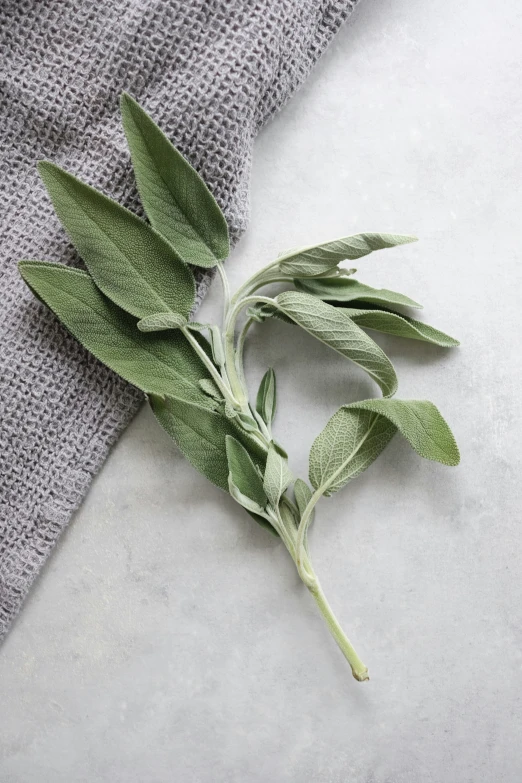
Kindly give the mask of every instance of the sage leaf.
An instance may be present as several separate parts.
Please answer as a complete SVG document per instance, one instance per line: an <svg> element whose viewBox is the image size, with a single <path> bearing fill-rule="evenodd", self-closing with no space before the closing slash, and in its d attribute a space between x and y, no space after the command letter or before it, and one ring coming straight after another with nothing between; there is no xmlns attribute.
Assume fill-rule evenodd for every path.
<svg viewBox="0 0 522 783"><path fill-rule="evenodd" d="M137 326L140 331L145 332L154 332L177 329L187 325L188 321L184 316L178 313L166 313L162 312L148 316L138 321Z"/></svg>
<svg viewBox="0 0 522 783"><path fill-rule="evenodd" d="M312 445L309 463L309 478L313 487L328 496L339 490L350 480L362 473L380 454L398 429L420 456L449 465L456 465L459 461L458 449L450 429L438 410L431 402L414 400L409 401L381 399L354 403L341 407L334 415Z"/></svg>
<svg viewBox="0 0 522 783"><path fill-rule="evenodd" d="M422 309L422 305L402 294L385 289L376 289L363 284L352 278L343 277L339 277L308 279L295 279L294 283L297 289L312 294L325 301L348 302L359 300L376 304L396 305Z"/></svg>
<svg viewBox="0 0 522 783"><path fill-rule="evenodd" d="M458 340L425 323L400 314L384 310L366 310L347 308L343 308L345 313L358 325L366 329L370 329L400 337L425 341L443 347L455 347L460 344Z"/></svg>
<svg viewBox="0 0 522 783"><path fill-rule="evenodd" d="M298 528L299 522L291 508L291 507L286 504L283 499L279 504L279 513L284 526L287 531L292 532Z"/></svg>
<svg viewBox="0 0 522 783"><path fill-rule="evenodd" d="M150 117L129 94L123 93L121 100L122 120L130 151L140 197L151 224L171 245L182 260L200 267L212 267L229 256L229 240L227 223L216 201L201 177L177 150Z"/></svg>
<svg viewBox="0 0 522 783"><path fill-rule="evenodd" d="M262 515L264 512L264 508L247 496L243 494L235 484L232 478L231 474L229 474L229 493L243 508L252 513L258 515Z"/></svg>
<svg viewBox="0 0 522 783"><path fill-rule="evenodd" d="M305 510L312 497L312 493L306 482L299 478L294 482L294 494L300 517L302 517ZM315 514L315 507L312 513L312 521Z"/></svg>
<svg viewBox="0 0 522 783"><path fill-rule="evenodd" d="M237 431L220 410L216 410L200 403L180 397L170 396L161 397L153 394L149 396L149 403L160 424L173 439L189 462L201 473L215 485L228 492L228 465L226 447L226 438L228 434L238 438Z"/></svg>
<svg viewBox="0 0 522 783"><path fill-rule="evenodd" d="M271 443L268 451L264 476L263 487L268 499L274 508L278 507L280 498L287 488L293 479L293 477L288 467L288 461L281 455L279 451L273 443Z"/></svg>
<svg viewBox="0 0 522 783"><path fill-rule="evenodd" d="M229 479L242 495L248 498L256 504L257 508L248 508L258 514L266 507L268 499L263 486L263 482L248 452L242 444L234 436L226 435L226 451L229 474Z"/></svg>
<svg viewBox="0 0 522 783"><path fill-rule="evenodd" d="M94 281L103 293L123 309L140 319L161 312L173 311L188 317L195 300L195 283L192 273L162 236L131 212L54 164L43 160L38 168L60 220L87 267Z"/></svg>
<svg viewBox="0 0 522 783"><path fill-rule="evenodd" d="M312 277L333 270L341 261L357 259L377 250L416 241L416 238L411 236L371 233L365 233L346 237L325 243L291 251L279 258L279 269L283 274L298 277Z"/></svg>
<svg viewBox="0 0 522 783"><path fill-rule="evenodd" d="M276 381L275 374L272 368L269 368L263 377L258 392L256 402L256 410L263 420L269 427L272 423L275 415L276 405Z"/></svg>
<svg viewBox="0 0 522 783"><path fill-rule="evenodd" d="M257 423L253 417L238 410L232 406L227 402L224 407L225 416L230 420L235 422L236 425L246 432L258 432L259 428Z"/></svg>
<svg viewBox="0 0 522 783"><path fill-rule="evenodd" d="M423 458L439 462L448 466L457 466L460 461L460 454L453 433L437 408L432 402L424 400L389 400L371 399L366 401L356 402L344 407L363 411L369 411L384 416L397 427L402 436L406 438L414 450Z"/></svg>
<svg viewBox="0 0 522 783"><path fill-rule="evenodd" d="M364 369L379 385L384 396L392 396L397 388L397 378L392 364L380 347L351 319L340 309L326 303L309 294L288 291L278 295L276 299L277 305L284 314L315 337Z"/></svg>
<svg viewBox="0 0 522 783"><path fill-rule="evenodd" d="M180 332L175 332L167 338L161 334L145 334L136 329L136 320L115 305L102 294L86 272L55 263L24 260L19 263L20 273L30 288L54 313L79 342L97 358L123 378L147 393L180 395L205 405L208 399L198 385L200 379L208 377L208 370Z"/></svg>
<svg viewBox="0 0 522 783"><path fill-rule="evenodd" d="M350 480L362 473L377 458L396 432L395 425L382 416L366 411L352 410L344 405L329 421L312 445L309 458L309 478L314 489L321 491L323 495L328 496L339 490Z"/></svg>
<svg viewBox="0 0 522 783"><path fill-rule="evenodd" d="M230 420L221 412L181 398L149 395L149 403L157 420L174 441L191 465L215 485L228 493L230 491L228 478L229 474L226 444L226 438L229 434L244 444L255 464L263 469L266 456L255 440L238 427L235 420ZM266 519L247 509L250 516L259 524L275 535L279 535ZM258 472L258 480L262 485L262 481Z"/></svg>
<svg viewBox="0 0 522 783"><path fill-rule="evenodd" d="M200 387L204 392L205 394L214 399L221 402L223 401L223 395L213 380L209 379L202 379L198 382Z"/></svg>

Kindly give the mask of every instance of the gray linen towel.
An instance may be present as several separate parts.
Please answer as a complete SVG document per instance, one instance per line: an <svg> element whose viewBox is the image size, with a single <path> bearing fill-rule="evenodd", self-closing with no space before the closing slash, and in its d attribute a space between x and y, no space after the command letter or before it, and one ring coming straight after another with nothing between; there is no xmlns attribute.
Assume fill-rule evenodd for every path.
<svg viewBox="0 0 522 783"><path fill-rule="evenodd" d="M0 479L0 639L5 635L30 586L114 442L139 407L142 395L89 356L22 284L15 265L21 257L79 263L53 213L49 200L36 174L35 162L43 158L51 159L119 201L136 208L136 195L118 112L119 94L125 89L136 97L202 174L226 214L233 242L239 237L247 222L249 173L253 140L263 124L279 109L302 82L357 1L351 0L114 0L1 0L0 5ZM203 276L198 283L201 297L209 280Z"/></svg>

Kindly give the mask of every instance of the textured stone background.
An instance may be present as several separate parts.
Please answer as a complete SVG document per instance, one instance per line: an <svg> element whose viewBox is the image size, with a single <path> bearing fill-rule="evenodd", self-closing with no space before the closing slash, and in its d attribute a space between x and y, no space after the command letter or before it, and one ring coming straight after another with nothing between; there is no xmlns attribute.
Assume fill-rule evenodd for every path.
<svg viewBox="0 0 522 783"><path fill-rule="evenodd" d="M462 339L462 349L451 352L392 338L381 340L399 369L401 396L432 398L451 422L462 450L462 467L453 470L419 460L398 437L364 476L320 507L311 542L316 568L335 609L371 670L371 683L355 684L281 547L187 466L145 409L122 438L44 572L0 653L0 780L4 783L165 783L249 783L315 781L327 783L518 783L521 776L522 680L520 472L520 206L522 101L520 96L522 12L517 3L465 0L458 4L411 3L407 0L369 0L362 4L303 90L257 141L252 182L252 223L229 265L233 285L284 248L361 229L417 232L421 243L360 260L360 279L401 290L426 304L425 319ZM341 359L283 323L257 328L248 362L253 385L271 362L280 383L279 439L291 445L293 469L303 472L314 435L340 403L377 392L370 382ZM215 286L201 316L218 312L219 296Z"/></svg>

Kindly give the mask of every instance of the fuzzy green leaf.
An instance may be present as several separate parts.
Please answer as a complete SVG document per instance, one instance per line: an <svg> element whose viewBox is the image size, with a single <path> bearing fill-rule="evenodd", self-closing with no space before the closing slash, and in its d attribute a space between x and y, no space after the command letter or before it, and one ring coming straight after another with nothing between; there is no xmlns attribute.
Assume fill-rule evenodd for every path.
<svg viewBox="0 0 522 783"><path fill-rule="evenodd" d="M221 391L213 380L209 379L203 379L199 381L199 385L206 395L220 402L223 402L223 395Z"/></svg>
<svg viewBox="0 0 522 783"><path fill-rule="evenodd" d="M366 411L350 410L344 405L329 421L312 445L309 460L309 478L314 489L321 489L324 495L328 496L341 489L347 482L360 474L377 458L396 432L396 427L384 417Z"/></svg>
<svg viewBox="0 0 522 783"><path fill-rule="evenodd" d="M30 288L55 314L65 326L92 354L126 380L146 392L158 394L181 394L204 405L208 400L199 387L199 380L208 377L208 370L180 332L175 332L167 337L161 334L145 334L136 329L136 320L116 306L102 295L90 277L86 272L54 263L24 260L19 263L20 273Z"/></svg>
<svg viewBox="0 0 522 783"><path fill-rule="evenodd" d="M230 435L243 442L254 462L262 469L264 465L265 456L253 440L249 440L248 436L220 411L212 410L184 399L149 395L149 402L157 420L175 442L191 465L213 483L224 491L229 492L229 472L226 445L226 436ZM270 523L257 513L246 509L254 520L273 534L279 536Z"/></svg>
<svg viewBox="0 0 522 783"><path fill-rule="evenodd" d="M319 275L334 269L341 261L357 259L377 250L416 241L415 237L410 236L370 233L365 233L342 238L321 244L291 251L279 258L279 268L282 273L301 278Z"/></svg>
<svg viewBox="0 0 522 783"><path fill-rule="evenodd" d="M266 424L270 426L274 419L276 408L276 378L273 369L269 368L262 379L257 396L256 403L256 410Z"/></svg>
<svg viewBox="0 0 522 783"><path fill-rule="evenodd" d="M259 505L258 503L242 493L234 482L230 473L229 476L229 492L233 499L237 502L250 513L260 516L264 513L264 507Z"/></svg>
<svg viewBox="0 0 522 783"><path fill-rule="evenodd" d="M284 497L279 504L279 513L281 517L283 524L287 531L294 531L298 528L299 524L299 520L294 510L290 506L285 503Z"/></svg>
<svg viewBox="0 0 522 783"><path fill-rule="evenodd" d="M203 267L214 267L217 261L227 258L229 251L228 227L220 208L201 177L177 150L149 116L132 97L124 93L121 100L122 120L130 150L140 197L151 224L172 246L181 259L188 263Z"/></svg>
<svg viewBox="0 0 522 783"><path fill-rule="evenodd" d="M188 322L185 317L178 313L156 313L140 320L137 324L138 329L143 332L155 332L176 329L186 326Z"/></svg>
<svg viewBox="0 0 522 783"><path fill-rule="evenodd" d="M230 479L240 492L244 496L248 498L256 504L258 508L248 508L258 514L266 507L267 501L267 496L263 487L263 482L248 452L242 444L234 436L226 435L226 452Z"/></svg>
<svg viewBox="0 0 522 783"><path fill-rule="evenodd" d="M140 319L161 312L173 311L188 317L195 300L195 285L192 273L162 236L131 212L54 164L43 160L38 167L59 218L100 290L123 309Z"/></svg>
<svg viewBox="0 0 522 783"><path fill-rule="evenodd" d="M274 508L278 507L279 501L281 496L292 481L293 477L288 467L288 462L286 458L281 455L277 447L271 442L268 452L265 469L263 485L266 495Z"/></svg>
<svg viewBox="0 0 522 783"><path fill-rule="evenodd" d="M458 465L459 455L454 438L448 426L437 409L431 402L414 400L410 401L381 399L364 401L344 406L337 411L314 442L310 454L310 480L313 487L327 496L339 490L350 480L362 473L380 454L398 429L420 456L449 465Z"/></svg>
<svg viewBox="0 0 522 783"><path fill-rule="evenodd" d="M312 493L306 482L299 478L294 482L294 495L300 516L301 518L312 496ZM315 508L311 514L315 516Z"/></svg>
<svg viewBox="0 0 522 783"><path fill-rule="evenodd" d="M385 396L393 395L397 387L397 378L392 364L381 348L340 309L326 303L308 294L297 292L284 292L276 298L277 305L284 314L319 340L360 366L377 382Z"/></svg>
<svg viewBox="0 0 522 783"><path fill-rule="evenodd" d="M378 331L396 336L424 341L444 347L454 347L460 345L459 341L437 329L425 323L400 314L384 310L366 310L347 308L343 308L345 313L357 324L361 327Z"/></svg>
<svg viewBox="0 0 522 783"><path fill-rule="evenodd" d="M447 423L437 408L432 402L423 400L389 400L371 399L365 401L357 402L343 407L363 411L367 411L384 416L397 427L402 436L406 438L412 447L421 457L450 466L458 466L460 459L460 454L452 432Z"/></svg>
<svg viewBox="0 0 522 783"><path fill-rule="evenodd" d="M309 279L295 279L294 283L297 289L312 294L325 301L346 302L361 300L371 303L377 304L396 305L422 309L422 305L402 294L385 289L376 289L363 284L352 278L342 276L338 277Z"/></svg>

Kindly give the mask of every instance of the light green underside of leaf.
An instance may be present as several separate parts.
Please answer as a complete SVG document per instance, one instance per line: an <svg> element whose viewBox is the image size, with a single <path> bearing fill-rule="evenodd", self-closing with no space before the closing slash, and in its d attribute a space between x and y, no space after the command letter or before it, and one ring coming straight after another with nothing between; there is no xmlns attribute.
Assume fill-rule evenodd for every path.
<svg viewBox="0 0 522 783"><path fill-rule="evenodd" d="M208 378L208 371L182 335L174 332L167 337L160 334L144 334L136 328L136 320L109 301L97 288L87 273L58 264L34 261L21 261L19 267L23 278L40 299L52 310L64 325L85 348L123 378L144 391L159 394L179 394L208 405L209 399L198 386L199 379Z"/></svg>
<svg viewBox="0 0 522 783"><path fill-rule="evenodd" d="M130 149L140 197L150 222L173 247L184 261L203 267L213 267L218 261L226 258L229 253L228 227L222 212L203 180L177 150L144 110L129 95L123 94L121 103L123 123Z"/></svg>
<svg viewBox="0 0 522 783"><path fill-rule="evenodd" d="M341 408L329 421L324 429L313 443L310 453L309 479L315 489L325 487L324 495L328 496L341 489L347 482L366 470L380 454L398 429L384 417L369 412L351 411Z"/></svg>
<svg viewBox="0 0 522 783"><path fill-rule="evenodd" d="M435 406L429 401L380 399L363 401L344 406L337 411L314 442L310 454L310 480L315 489L321 489L326 496L337 491L367 468L379 455L398 429L420 456L449 465L456 465L459 461L459 453L451 430Z"/></svg>
<svg viewBox="0 0 522 783"><path fill-rule="evenodd" d="M370 329L400 337L424 341L444 347L455 347L459 345L459 341L437 329L427 324L403 315L386 311L345 308L345 312L361 327Z"/></svg>
<svg viewBox="0 0 522 783"><path fill-rule="evenodd" d="M291 482L293 477L288 467L287 460L282 457L277 451L275 447L271 444L268 452L264 477L264 490L273 507L277 508L281 496Z"/></svg>
<svg viewBox="0 0 522 783"><path fill-rule="evenodd" d="M378 383L384 395L388 396L393 394L397 387L397 378L392 364L379 346L340 309L332 306L308 294L297 292L285 292L276 297L277 304L286 315L312 335L361 367Z"/></svg>
<svg viewBox="0 0 522 783"><path fill-rule="evenodd" d="M289 252L279 258L279 267L284 274L292 275L299 277L304 275L308 276L325 272L333 268L342 261L360 258L374 251L416 241L415 237L400 235L369 233L363 233L300 249Z"/></svg>
<svg viewBox="0 0 522 783"><path fill-rule="evenodd" d="M266 424L270 426L275 416L276 404L276 380L274 371L271 367L263 377L259 388L256 400L256 410Z"/></svg>
<svg viewBox="0 0 522 783"><path fill-rule="evenodd" d="M99 288L113 301L128 312L140 318L160 312L172 310L188 317L195 300L195 282L191 272L166 241L152 228L126 209L65 171L48 162L40 162L39 170L52 200L56 213Z"/></svg>
<svg viewBox="0 0 522 783"><path fill-rule="evenodd" d="M306 483L302 479L298 478L294 484L294 494L300 516L301 517L312 496L312 492Z"/></svg>
<svg viewBox="0 0 522 783"><path fill-rule="evenodd" d="M314 295L326 301L345 302L361 300L371 303L397 305L423 309L421 305L403 294L385 289L376 289L361 283L353 278L343 277L334 278L302 279L295 279L294 282L297 289Z"/></svg>

